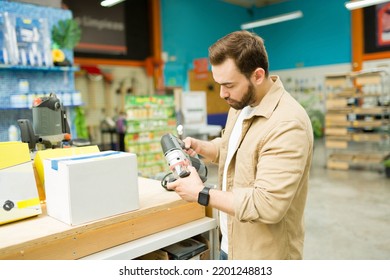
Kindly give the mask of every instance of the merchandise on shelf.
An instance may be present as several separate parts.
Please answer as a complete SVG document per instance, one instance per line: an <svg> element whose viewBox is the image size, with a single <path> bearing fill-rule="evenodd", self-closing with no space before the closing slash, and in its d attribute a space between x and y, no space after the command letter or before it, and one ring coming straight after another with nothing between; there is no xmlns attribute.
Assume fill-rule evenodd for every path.
<svg viewBox="0 0 390 280"><path fill-rule="evenodd" d="M64 106L77 106L82 105L81 94L75 90L74 72L78 71L78 67L65 67L53 66L51 54L51 28L60 21L72 18L72 12L68 10L48 7L12 1L0 1L0 81L0 141L8 141L8 129L10 125L17 125L17 119L32 119L30 107L35 96L44 96L50 93L55 93L61 100ZM63 50L73 66L73 50ZM19 57L21 48L25 51L23 64ZM72 130L72 136L77 136L76 132ZM7 57L4 62L4 53ZM18 36L18 42L16 32Z"/></svg>
<svg viewBox="0 0 390 280"><path fill-rule="evenodd" d="M0 13L0 64L14 64L12 65L18 64L18 51L16 43L16 36L13 22L8 12L3 12L5 13Z"/></svg>
<svg viewBox="0 0 390 280"><path fill-rule="evenodd" d="M19 55L19 64L23 65L38 66L52 66L53 64L51 53L51 46L50 31L48 25L47 20L43 18L37 19L17 16L15 20L15 28L17 44L17 47Z"/></svg>
<svg viewBox="0 0 390 280"><path fill-rule="evenodd" d="M352 167L380 168L383 160L386 156L390 154L390 90L388 85L389 79L389 75L385 70L379 69L373 69L364 71L331 75L326 76L326 83L328 90L326 103L325 132L325 143L327 154L327 167L331 169L337 169L346 170Z"/></svg>
<svg viewBox="0 0 390 280"><path fill-rule="evenodd" d="M138 169L141 176L146 177L153 177L157 174L167 170L166 163L161 149L160 140L163 135L167 133L172 133L176 134L176 123L174 97L169 95L155 95L151 96L126 96L126 134L125 139L126 151L137 154L138 164Z"/></svg>

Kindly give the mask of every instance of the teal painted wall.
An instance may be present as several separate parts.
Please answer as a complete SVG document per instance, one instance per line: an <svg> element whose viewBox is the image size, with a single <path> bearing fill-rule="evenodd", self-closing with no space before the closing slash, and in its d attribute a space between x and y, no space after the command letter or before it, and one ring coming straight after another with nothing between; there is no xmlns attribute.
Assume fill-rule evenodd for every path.
<svg viewBox="0 0 390 280"><path fill-rule="evenodd" d="M261 8L254 8L249 11L245 8L229 4L219 0L161 0L162 40L163 51L167 53L169 59L165 66L165 84L171 86L175 85L187 88L187 71L193 68L192 61L197 58L206 57L208 46L227 33L240 29L241 24L252 20L300 10L305 14L303 18L259 28L251 30L264 38L269 57L271 71L286 69L344 63L351 62L350 13L344 6L344 0L315 1L311 0L292 0Z"/></svg>
<svg viewBox="0 0 390 280"><path fill-rule="evenodd" d="M351 19L350 12L344 6L345 1L339 0L318 1L308 0L292 0L255 10L253 19L263 18L291 12L298 10L302 11L304 16L302 18L257 28L252 30L264 38L270 61L270 66L271 70L287 69L298 67L307 67L351 62Z"/></svg>
<svg viewBox="0 0 390 280"><path fill-rule="evenodd" d="M188 69L193 69L193 59L207 57L209 45L213 43L219 38L226 34L239 29L242 22L250 19L246 9L217 0L161 0L162 40L162 50L168 54L169 60L166 64L164 69L166 85L176 85L184 87L187 83L187 73Z"/></svg>

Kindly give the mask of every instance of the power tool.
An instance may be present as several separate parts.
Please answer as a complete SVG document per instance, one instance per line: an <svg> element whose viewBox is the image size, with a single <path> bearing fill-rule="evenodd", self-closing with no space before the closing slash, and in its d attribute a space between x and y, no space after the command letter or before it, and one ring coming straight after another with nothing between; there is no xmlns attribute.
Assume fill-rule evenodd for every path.
<svg viewBox="0 0 390 280"><path fill-rule="evenodd" d="M64 141L70 141L70 128L67 119L66 112L57 96L52 92L48 97L38 97L34 99L32 107L33 127L28 119L20 119L18 122L21 132L21 138L22 142L28 143L30 150L35 149L35 144L43 144L45 148L50 148L61 147Z"/></svg>
<svg viewBox="0 0 390 280"><path fill-rule="evenodd" d="M199 157L192 157L187 154L184 150L186 150L185 145L183 141L172 134L168 133L163 135L161 139L161 144L164 155L169 167L171 172L164 176L161 182L162 187L166 188L167 183L172 182L179 178L183 178L189 176L191 172L187 169L190 165L194 167L198 173L203 183L207 181L207 175L208 171L206 166L203 162Z"/></svg>

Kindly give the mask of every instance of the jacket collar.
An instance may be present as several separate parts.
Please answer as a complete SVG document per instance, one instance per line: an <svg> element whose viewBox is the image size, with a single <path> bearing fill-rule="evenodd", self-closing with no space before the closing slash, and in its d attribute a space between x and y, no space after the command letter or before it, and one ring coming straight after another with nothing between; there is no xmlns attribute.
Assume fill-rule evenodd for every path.
<svg viewBox="0 0 390 280"><path fill-rule="evenodd" d="M279 77L280 76L272 75L274 76L270 76L270 77L274 83L270 89L260 102L256 107L249 117L250 118L253 116L262 116L268 119L269 119L279 102L280 98L281 98L285 91L284 87ZM241 110L236 110L232 108L229 109L235 113L234 118L237 119Z"/></svg>
<svg viewBox="0 0 390 280"><path fill-rule="evenodd" d="M282 83L279 77L280 76L271 76L271 80L272 79L274 83L273 85L265 96L264 96L259 105L257 105L255 111L254 109L253 115L262 116L268 119L270 117L277 106L279 102L280 98L281 98L285 91Z"/></svg>

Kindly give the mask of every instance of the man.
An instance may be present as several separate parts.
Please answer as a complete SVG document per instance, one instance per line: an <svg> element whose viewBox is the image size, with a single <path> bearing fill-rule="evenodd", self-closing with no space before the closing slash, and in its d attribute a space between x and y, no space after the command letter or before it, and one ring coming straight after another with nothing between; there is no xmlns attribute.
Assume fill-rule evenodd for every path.
<svg viewBox="0 0 390 280"><path fill-rule="evenodd" d="M219 189L205 188L195 169L190 167L191 175L168 184L168 188L174 190L185 200L211 206L220 210L220 226L222 235L221 248L221 258L236 259L302 259L304 236L304 211L308 188L308 182L313 150L313 133L310 120L306 112L299 104L283 87L282 83L277 76L268 76L268 58L262 39L255 34L245 31L236 31L222 38L209 48L209 57L215 82L220 85L220 95L230 106L226 126L222 136L211 141L203 141L188 137L184 141L190 155L200 154L207 160L219 164Z"/></svg>

